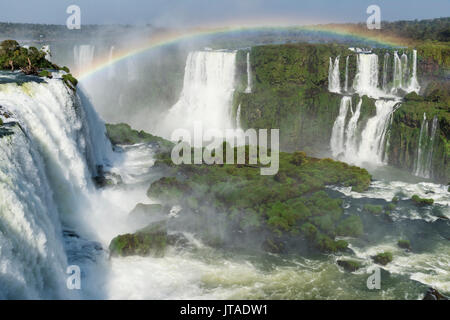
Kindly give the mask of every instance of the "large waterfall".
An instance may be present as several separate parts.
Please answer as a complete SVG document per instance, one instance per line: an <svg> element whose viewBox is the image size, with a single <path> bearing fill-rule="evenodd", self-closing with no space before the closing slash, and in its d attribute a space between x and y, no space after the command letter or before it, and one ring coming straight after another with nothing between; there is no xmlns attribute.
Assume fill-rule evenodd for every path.
<svg viewBox="0 0 450 320"><path fill-rule="evenodd" d="M105 135L105 128L89 104L83 103L62 81L59 74L54 74L54 79L46 79L45 83L29 82L19 85L14 83L0 84L0 102L1 110L10 114L0 132L0 275L0 298L79 298L76 291L69 291L66 286L66 268L69 262L62 236L62 228L77 228L81 223L79 217L89 213L88 199L94 188L91 179L96 173L98 166L107 165L111 147Z"/></svg>
<svg viewBox="0 0 450 320"><path fill-rule="evenodd" d="M362 99L353 107L351 97L343 95L341 101L338 115L334 123L330 140L330 148L333 156L355 164L369 163L378 165L386 163L386 145L388 141L388 133L390 124L395 107L401 102L401 96L397 95L399 88L406 92L419 91L420 87L417 80L417 51L413 51L412 67L409 67L407 54L403 52L400 58L396 50L393 55L393 61L392 80L388 79L389 71L390 54L385 52L383 60L382 78L379 82L379 59L377 54L368 52L356 51L357 68L352 87L353 91L348 90L348 56L346 62L346 83L344 87L345 92L356 93L360 96L366 95L375 99L376 114L365 122L363 128L360 119ZM329 92L340 92L338 85L339 65L337 56L334 65L330 56L329 77ZM425 166L432 166L426 161L420 161ZM420 168L416 168L414 172L419 172ZM422 151L418 150L420 156Z"/></svg>
<svg viewBox="0 0 450 320"><path fill-rule="evenodd" d="M332 92L338 93L341 91L340 84L339 62L340 57L336 57L334 63L333 62L331 57L330 56L329 64L329 68L328 87L329 91Z"/></svg>
<svg viewBox="0 0 450 320"><path fill-rule="evenodd" d="M171 132L167 132L167 129L172 130L179 128L192 130L195 123L201 123L204 130L211 129L223 130L224 129L230 129L235 127L235 120L232 116L232 99L235 86L235 70L236 52L224 51L196 51L189 53L186 63L183 88L179 100L169 111L164 124L166 136L170 137Z"/></svg>
<svg viewBox="0 0 450 320"><path fill-rule="evenodd" d="M362 95L367 95L373 97L377 97L380 95L378 87L378 56L375 54L357 54L357 72L353 83L353 87L356 92Z"/></svg>
<svg viewBox="0 0 450 320"><path fill-rule="evenodd" d="M74 64L77 72L80 72L81 70L89 68L92 64L94 59L94 55L95 47L92 45L78 45L74 47Z"/></svg>
<svg viewBox="0 0 450 320"><path fill-rule="evenodd" d="M246 59L247 67L247 88L245 89L245 93L251 93L252 81L251 69L250 60L250 54L248 51Z"/></svg>
<svg viewBox="0 0 450 320"><path fill-rule="evenodd" d="M414 175L425 178L431 178L432 168L432 161L434 145L434 141L436 137L436 133L438 125L438 119L435 115L431 123L431 132L429 132L429 121L426 117L426 113L424 113L420 131L418 144L417 155L415 162L414 169Z"/></svg>

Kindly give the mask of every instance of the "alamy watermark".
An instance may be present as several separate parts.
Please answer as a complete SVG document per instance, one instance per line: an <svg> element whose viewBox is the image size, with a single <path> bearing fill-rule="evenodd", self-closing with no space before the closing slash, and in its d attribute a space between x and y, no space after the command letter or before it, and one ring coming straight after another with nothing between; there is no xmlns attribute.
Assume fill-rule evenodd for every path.
<svg viewBox="0 0 450 320"><path fill-rule="evenodd" d="M241 129L226 129L222 131L217 129L208 129L203 132L203 127L201 122L195 122L193 130L193 138L190 131L185 129L176 129L171 136L171 141L179 141L172 150L171 154L171 158L174 164L226 164L261 165L260 170L261 175L274 175L278 172L279 166L279 129L270 129L270 148L268 145L269 136L268 129L248 129L244 131ZM208 143L204 146L205 141Z"/></svg>
<svg viewBox="0 0 450 320"><path fill-rule="evenodd" d="M367 27L370 30L377 29L381 29L381 10L379 6L377 5L369 5L371 6L367 7L366 13L370 15L366 21Z"/></svg>
<svg viewBox="0 0 450 320"><path fill-rule="evenodd" d="M71 5L67 7L66 12L66 13L71 15L66 19L66 25L69 30L77 29L81 29L81 10L79 6L75 5Z"/></svg>
<svg viewBox="0 0 450 320"><path fill-rule="evenodd" d="M80 290L81 288L81 270L79 266L77 265L71 265L67 267L66 272L66 273L70 275L67 279L66 281L66 285L69 290Z"/></svg>
<svg viewBox="0 0 450 320"><path fill-rule="evenodd" d="M366 282L368 290L381 289L381 274L380 267L376 266L374 266L368 269L369 274L370 273L373 273L367 278L367 282Z"/></svg>

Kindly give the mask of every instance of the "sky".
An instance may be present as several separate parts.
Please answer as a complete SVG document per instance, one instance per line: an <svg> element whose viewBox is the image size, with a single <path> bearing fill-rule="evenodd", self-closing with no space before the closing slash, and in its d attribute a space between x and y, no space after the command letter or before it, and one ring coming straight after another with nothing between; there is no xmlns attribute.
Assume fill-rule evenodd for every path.
<svg viewBox="0 0 450 320"><path fill-rule="evenodd" d="M449 16L450 10L450 0L304 0L19 0L9 1L1 0L0 5L0 22L15 22L57 24L64 24L68 16L65 9L73 3L81 8L81 24L150 24L161 27L192 27L213 25L260 24L279 24L283 23L301 25L320 23L363 22L367 20L368 15L366 11L368 6L374 4L379 6L381 10L381 19L387 21L425 19Z"/></svg>

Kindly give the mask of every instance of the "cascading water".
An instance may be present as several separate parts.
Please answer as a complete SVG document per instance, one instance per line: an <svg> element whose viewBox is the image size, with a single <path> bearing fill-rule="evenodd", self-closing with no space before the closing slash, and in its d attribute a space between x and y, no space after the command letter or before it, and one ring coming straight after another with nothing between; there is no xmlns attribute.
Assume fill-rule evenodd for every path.
<svg viewBox="0 0 450 320"><path fill-rule="evenodd" d="M403 89L407 89L407 87L409 80L408 76L409 76L408 60L408 56L404 53L403 53L400 59L401 61L402 79Z"/></svg>
<svg viewBox="0 0 450 320"><path fill-rule="evenodd" d="M402 69L402 64L397 52L396 50L394 53L394 57L393 61L394 61L393 73L393 77L392 92L394 92L398 89L402 87L402 80L403 76Z"/></svg>
<svg viewBox="0 0 450 320"><path fill-rule="evenodd" d="M371 97L376 97L380 96L380 91L378 88L378 56L375 54L371 54L361 53L357 55L357 72L353 83L353 87L355 91L361 95L367 95Z"/></svg>
<svg viewBox="0 0 450 320"><path fill-rule="evenodd" d="M349 61L349 57L351 56L347 56L346 59L345 76L345 81L344 88L345 92L348 92L348 73Z"/></svg>
<svg viewBox="0 0 450 320"><path fill-rule="evenodd" d="M79 72L84 69L85 69L89 68L92 64L93 63L95 47L92 45L78 45L74 47L74 63L76 71Z"/></svg>
<svg viewBox="0 0 450 320"><path fill-rule="evenodd" d="M413 61L412 68L411 77L409 85L408 92L412 92L413 91L419 94L420 86L417 79L417 50L413 50Z"/></svg>
<svg viewBox="0 0 450 320"><path fill-rule="evenodd" d="M82 224L79 217L89 212L88 198L94 189L91 179L99 165L106 165L111 147L105 135L105 128L89 105L82 103L55 73L52 79L46 79L46 83L29 82L19 85L14 83L0 84L0 106L12 114L5 126L12 126L12 135L0 136L0 221L0 298L80 298L76 291L67 290L65 273L69 258L65 252L62 237L62 227L76 228Z"/></svg>
<svg viewBox="0 0 450 320"><path fill-rule="evenodd" d="M334 156L356 164L368 163L378 165L384 164L387 158L385 153L388 137L388 131L395 106L401 100L401 96L395 96L399 89L409 92L419 90L416 73L416 65L417 53L413 51L413 66L411 74L409 72L407 55L403 52L401 59L395 51L393 57L394 64L392 88L388 85L388 70L390 58L389 52L384 54L381 89L379 86L378 55L362 50L356 50L357 69L353 84L353 90L361 96L365 95L379 100L375 100L376 115L368 120L364 128L358 128L362 101L360 100L354 112L348 97L342 96L339 114L335 121L330 142L331 151ZM329 80L333 78L333 71L334 67L330 58ZM349 109L351 113L350 120L346 121ZM347 73L347 58L346 69Z"/></svg>
<svg viewBox="0 0 450 320"><path fill-rule="evenodd" d="M383 71L382 88L385 93L389 92L388 91L388 70L389 60L390 56L389 53L385 53L384 57L383 66Z"/></svg>
<svg viewBox="0 0 450 320"><path fill-rule="evenodd" d="M240 103L237 109L236 116L236 129L242 128L241 127L241 105Z"/></svg>
<svg viewBox="0 0 450 320"><path fill-rule="evenodd" d="M110 66L108 68L108 77L109 79L113 79L114 78L116 74L115 69L115 64L112 63L112 62L114 55L115 47L113 46L111 46L109 54L109 64Z"/></svg>
<svg viewBox="0 0 450 320"><path fill-rule="evenodd" d="M221 130L235 128L235 120L232 114L232 98L235 86L235 70L236 52L224 51L196 51L189 53L186 64L183 87L181 95L177 103L170 109L165 121L164 126L163 135L170 137L171 131L177 128L181 128L192 130L195 123L201 123L204 130L212 129Z"/></svg>
<svg viewBox="0 0 450 320"><path fill-rule="evenodd" d="M345 126L347 115L348 109L351 108L351 97L347 96L343 96L341 100L340 105L339 114L335 121L333 126L331 139L330 144L332 152L335 157L339 156L341 153L345 152L345 139L344 135L345 131Z"/></svg>
<svg viewBox="0 0 450 320"><path fill-rule="evenodd" d="M386 141L385 137L387 132L390 120L395 107L398 102L394 100L378 100L375 102L376 110L376 115L369 119L364 129L361 134L361 142L356 156L355 161L361 163L365 162L377 164L384 164L385 146Z"/></svg>
<svg viewBox="0 0 450 320"><path fill-rule="evenodd" d="M338 56L335 58L334 65L332 59L330 56L329 63L329 69L328 84L328 88L330 92L340 93L341 90L340 85L339 61L339 59L341 58Z"/></svg>
<svg viewBox="0 0 450 320"><path fill-rule="evenodd" d="M250 53L248 52L246 57L247 69L247 88L245 89L245 93L251 93L252 79L251 71L250 58Z"/></svg>
<svg viewBox="0 0 450 320"><path fill-rule="evenodd" d="M425 178L430 178L432 171L432 161L434 145L434 142L438 125L438 119L435 115L431 123L431 134L429 131L429 123L426 117L426 113L424 113L424 117L421 126L419 137L417 153L417 157L415 161L414 171L414 175Z"/></svg>
<svg viewBox="0 0 450 320"><path fill-rule="evenodd" d="M347 125L345 140L345 152L344 157L347 158L351 155L357 153L358 149L357 127L360 116L361 107L362 103L362 99L360 99L356 107L355 111L351 108L352 115Z"/></svg>

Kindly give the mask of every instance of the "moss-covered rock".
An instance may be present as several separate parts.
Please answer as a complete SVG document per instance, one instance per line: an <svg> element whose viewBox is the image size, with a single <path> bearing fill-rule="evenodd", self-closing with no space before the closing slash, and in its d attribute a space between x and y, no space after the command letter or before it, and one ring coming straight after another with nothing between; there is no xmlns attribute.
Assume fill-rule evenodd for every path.
<svg viewBox="0 0 450 320"><path fill-rule="evenodd" d="M143 131L144 130L139 131L132 129L128 124L122 123L117 124L106 124L106 128L108 137L113 144L121 145L129 145L141 143L154 143L163 149L160 151L167 151L171 149L174 145L169 141L159 137L150 134Z"/></svg>
<svg viewBox="0 0 450 320"><path fill-rule="evenodd" d="M411 250L411 244L409 240L405 239L399 239L397 243L397 245L401 248Z"/></svg>
<svg viewBox="0 0 450 320"><path fill-rule="evenodd" d="M128 256L135 255L144 256L151 255L157 257L162 257L165 252L168 237L165 222L161 222L152 224L147 227L140 230L133 234L128 234L120 235L111 240L109 247L110 253L113 256Z"/></svg>
<svg viewBox="0 0 450 320"><path fill-rule="evenodd" d="M353 272L356 271L362 267L364 265L360 262L355 260L344 259L340 259L342 260L337 260L336 263L345 270L349 272Z"/></svg>
<svg viewBox="0 0 450 320"><path fill-rule="evenodd" d="M263 248L272 252L277 252L288 246L280 245L296 238L306 238L311 247L321 251L332 252L345 250L349 244L344 240L335 240L336 235L357 237L363 233L362 223L358 216L343 217L342 200L331 198L325 191L327 185L349 186L360 191L367 189L370 183L370 176L366 170L329 159L320 159L308 157L303 153L292 154L281 152L279 173L275 176L261 176L258 166L236 165L181 165L168 167L172 176L162 178L151 185L147 193L150 198L159 200L170 205L180 205L185 213L192 212L189 224L194 225L195 231L206 235L204 220L213 225L219 224L238 241L239 229L248 234L254 233L263 238L261 244ZM170 159L170 153L156 160L156 166L167 163ZM212 217L210 212L216 212Z"/></svg>
<svg viewBox="0 0 450 320"><path fill-rule="evenodd" d="M386 251L378 254L372 257L373 261L378 264L385 265L389 263L393 260L393 256L391 252Z"/></svg>
<svg viewBox="0 0 450 320"><path fill-rule="evenodd" d="M434 199L422 198L417 195L413 195L411 199L415 205L420 206L424 206L431 205L434 203Z"/></svg>

